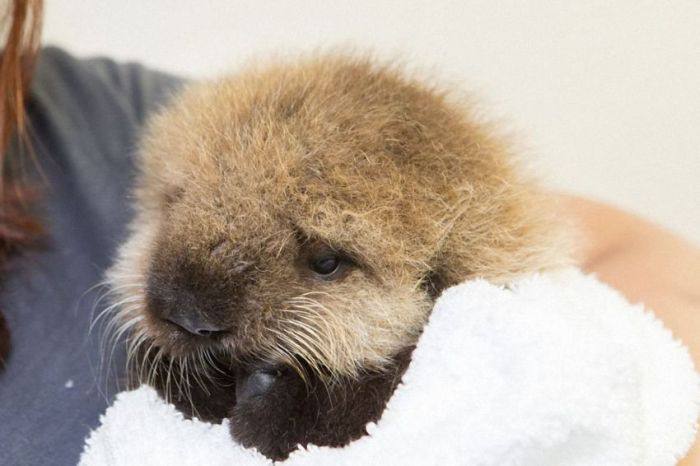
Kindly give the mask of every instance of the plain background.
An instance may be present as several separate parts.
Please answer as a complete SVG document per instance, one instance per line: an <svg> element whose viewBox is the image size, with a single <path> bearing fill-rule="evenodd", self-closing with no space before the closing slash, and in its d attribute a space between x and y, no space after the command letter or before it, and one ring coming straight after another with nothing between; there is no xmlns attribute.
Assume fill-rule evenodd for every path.
<svg viewBox="0 0 700 466"><path fill-rule="evenodd" d="M43 42L59 45L80 56L103 54L122 60L135 60L157 68L188 76L207 77L235 68L250 59L297 53L337 45L368 48L403 61L476 95L486 114L503 122L531 166L552 186L606 201L651 218L700 244L700 1L616 0L557 1L357 0L351 1L309 0L48 0Z"/></svg>

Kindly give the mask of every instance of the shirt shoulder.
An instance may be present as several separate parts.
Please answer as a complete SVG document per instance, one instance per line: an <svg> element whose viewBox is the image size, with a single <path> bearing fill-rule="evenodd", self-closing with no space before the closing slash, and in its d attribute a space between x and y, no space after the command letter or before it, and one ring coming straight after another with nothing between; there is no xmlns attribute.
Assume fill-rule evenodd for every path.
<svg viewBox="0 0 700 466"><path fill-rule="evenodd" d="M52 194L45 199L45 204L55 215L57 221L66 216L65 210L83 201L80 228L96 238L118 238L130 216L126 201L135 172L135 156L144 125L149 116L167 103L185 83L183 79L133 63L120 63L108 58L78 58L58 48L48 47L40 50L27 103L32 145L39 165L40 181L50 187ZM50 221L51 233L56 235L61 228ZM9 157L19 161L23 157Z"/></svg>
<svg viewBox="0 0 700 466"><path fill-rule="evenodd" d="M106 57L97 57L84 59L78 58L56 47L48 47L41 50L33 79L32 96L47 103L59 106L64 110L77 110L83 115L108 118L112 116L128 117L136 124L142 124L149 114L167 102L182 86L184 80L169 74L149 69L138 63L119 63Z"/></svg>

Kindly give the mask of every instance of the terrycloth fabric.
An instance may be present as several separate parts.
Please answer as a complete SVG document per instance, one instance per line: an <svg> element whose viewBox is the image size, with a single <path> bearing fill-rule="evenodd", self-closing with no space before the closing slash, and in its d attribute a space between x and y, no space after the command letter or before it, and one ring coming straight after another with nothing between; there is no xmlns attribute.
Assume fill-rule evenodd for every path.
<svg viewBox="0 0 700 466"><path fill-rule="evenodd" d="M284 464L300 466L325 465L361 465L580 466L655 466L674 465L686 452L694 438L700 402L700 379L686 350L652 314L626 302L618 293L579 271L567 270L560 273L527 277L505 288L480 280L467 282L447 290L437 302L402 382L391 399L380 422L368 427L369 435L341 449L315 447L294 453ZM160 400L152 389L145 387L121 395L103 417L101 427L88 438L81 465L228 465L257 466L271 463L254 451L244 449L231 441L227 426L185 420L173 408Z"/></svg>

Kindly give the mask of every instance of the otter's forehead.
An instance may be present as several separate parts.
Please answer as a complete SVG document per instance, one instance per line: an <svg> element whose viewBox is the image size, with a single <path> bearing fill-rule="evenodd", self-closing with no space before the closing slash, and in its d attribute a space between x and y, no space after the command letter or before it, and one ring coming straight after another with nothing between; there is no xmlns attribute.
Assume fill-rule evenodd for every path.
<svg viewBox="0 0 700 466"><path fill-rule="evenodd" d="M383 251L382 256L419 261L430 256L444 229L441 225L454 215L455 209L464 210L465 191L497 189L509 176L506 163L493 161L503 152L484 133L467 123L462 113L445 102L445 97L386 68L380 69L366 61L327 57L296 65L272 67L187 90L174 106L154 120L144 144L146 184L150 189L166 192L186 192L245 230L252 222L275 218L348 249Z"/></svg>

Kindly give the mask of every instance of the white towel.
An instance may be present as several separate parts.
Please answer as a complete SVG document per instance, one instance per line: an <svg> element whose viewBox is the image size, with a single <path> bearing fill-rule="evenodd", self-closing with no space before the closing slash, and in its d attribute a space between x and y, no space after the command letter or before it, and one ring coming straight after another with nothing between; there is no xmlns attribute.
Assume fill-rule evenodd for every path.
<svg viewBox="0 0 700 466"><path fill-rule="evenodd" d="M653 314L627 302L616 292L595 279L572 269L556 273L530 276L504 288L478 279L448 289L438 300L402 382L391 399L379 423L368 426L369 435L343 448L313 447L293 453L284 465L371 465L569 466L590 465L671 466L683 457L693 442L700 404L700 380L687 351ZM80 465L267 465L271 462L253 450L246 450L232 441L226 423L215 425L184 419L175 409L160 400L153 389L146 387L120 394L101 420L101 426L88 437Z"/></svg>

